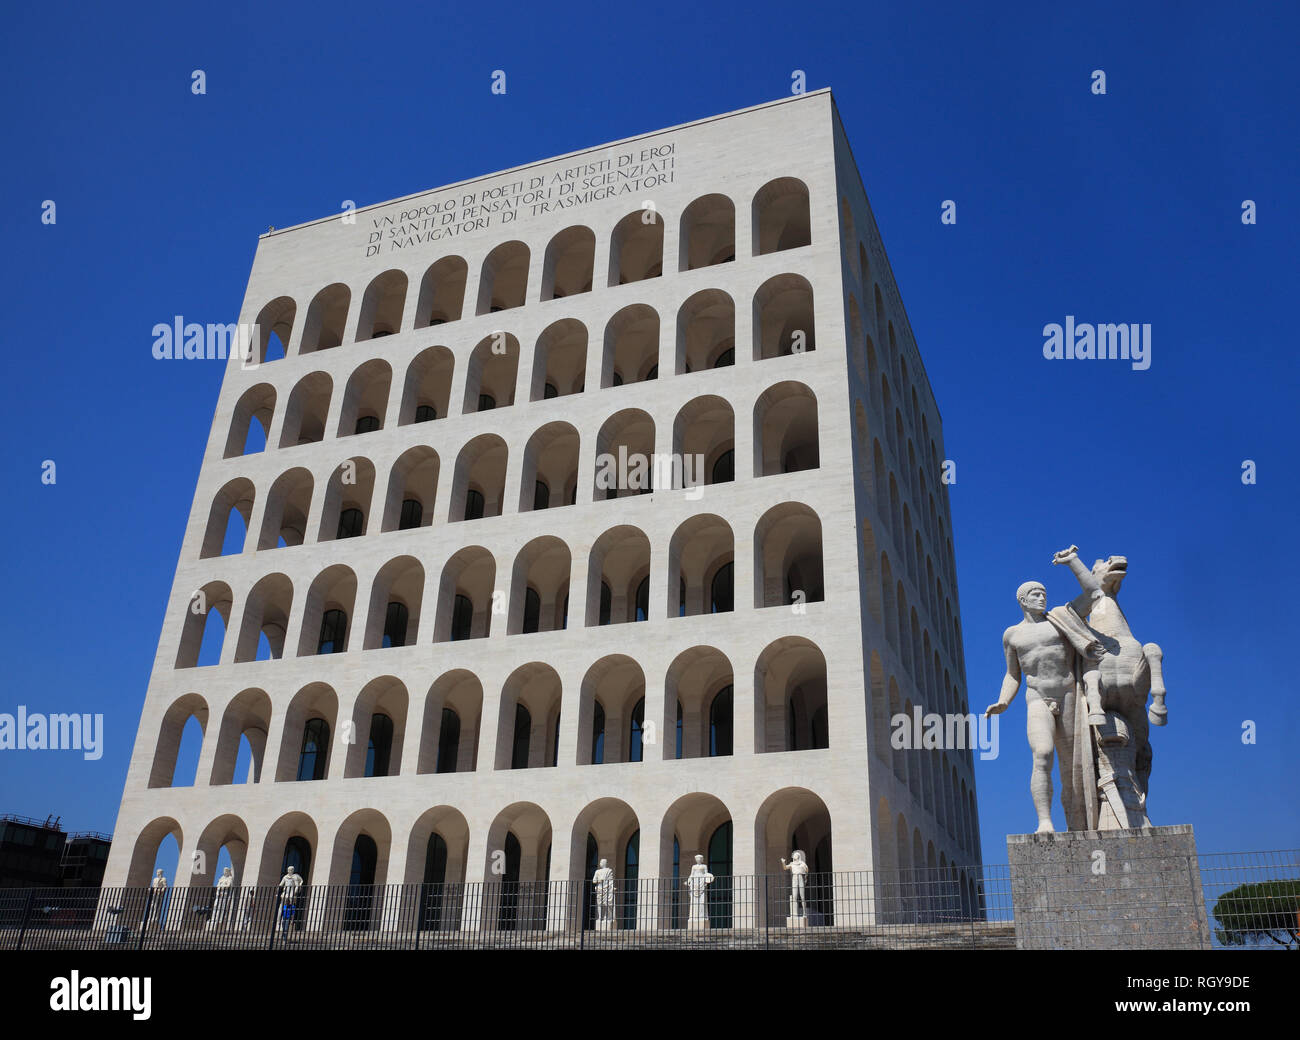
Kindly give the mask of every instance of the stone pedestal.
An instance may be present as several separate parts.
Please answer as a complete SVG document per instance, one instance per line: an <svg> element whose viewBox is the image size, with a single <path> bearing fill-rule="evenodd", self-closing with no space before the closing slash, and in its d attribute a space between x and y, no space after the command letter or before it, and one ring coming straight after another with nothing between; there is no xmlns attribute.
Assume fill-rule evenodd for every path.
<svg viewBox="0 0 1300 1040"><path fill-rule="evenodd" d="M803 928L807 926L807 918L804 916L786 916L786 928Z"/></svg>
<svg viewBox="0 0 1300 1040"><path fill-rule="evenodd" d="M1209 949L1211 944L1192 826L1182 825L1125 830L1008 835L1007 842L1017 949Z"/></svg>
<svg viewBox="0 0 1300 1040"><path fill-rule="evenodd" d="M617 922L611 918L612 919L600 920L595 921L595 930L602 931L615 930L617 927Z"/></svg>

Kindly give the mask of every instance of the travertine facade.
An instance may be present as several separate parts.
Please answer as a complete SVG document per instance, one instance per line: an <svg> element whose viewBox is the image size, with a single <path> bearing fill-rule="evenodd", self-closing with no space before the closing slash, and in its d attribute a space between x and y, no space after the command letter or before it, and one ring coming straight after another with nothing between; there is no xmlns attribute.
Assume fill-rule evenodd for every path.
<svg viewBox="0 0 1300 1040"><path fill-rule="evenodd" d="M892 713L967 711L940 419L832 98L826 90L620 142L261 236L239 321L260 324L256 363L228 365L190 515L118 821L106 885L148 884L159 842L172 832L182 849L179 885L210 883L223 844L241 885L277 883L290 845L310 883L458 881L591 878L592 855L608 859L619 877L685 877L699 852L713 874L781 873L781 859L802 848L814 872L976 864L980 855L970 752L891 749ZM604 490L597 458L621 452L701 456L705 487ZM181 730L192 715L205 727L196 779L173 777ZM217 614L227 627L218 663L198 665L203 629ZM220 554L232 509L248 526L242 552ZM232 784L241 738L252 748L256 783ZM209 876L191 875L194 850L205 852Z"/></svg>

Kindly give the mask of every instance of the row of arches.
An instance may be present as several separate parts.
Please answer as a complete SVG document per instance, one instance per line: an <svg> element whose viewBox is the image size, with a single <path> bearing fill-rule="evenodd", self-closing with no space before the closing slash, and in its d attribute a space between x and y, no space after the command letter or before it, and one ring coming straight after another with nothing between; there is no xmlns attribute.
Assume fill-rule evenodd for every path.
<svg viewBox="0 0 1300 1040"><path fill-rule="evenodd" d="M503 331L484 336L468 354L462 391L453 403L456 356L449 347L438 345L422 350L407 366L398 396L394 396L392 367L380 357L365 361L348 377L332 432L328 429L334 380L321 370L302 377L290 391L280 423L279 448L372 432L394 423L400 426L513 406L518 400L540 401L584 392L589 374L589 332L584 322L567 317L551 324L539 336L527 360L517 337ZM812 288L800 275L782 274L769 279L756 291L753 302L753 361L816 350ZM675 350L665 370L681 375L735 365L735 301L723 290L707 289L694 294L678 309ZM647 304L633 304L614 313L605 326L597 368L590 372L604 388L657 379L661 371L661 336L659 312ZM278 393L270 383L260 383L243 391L235 405L222 457L228 458L263 450L271 440ZM519 386L521 372L527 374L527 386Z"/></svg>
<svg viewBox="0 0 1300 1040"><path fill-rule="evenodd" d="M294 582L280 571L261 578L249 589L236 628L231 660L237 662L375 649L488 637L502 611L508 635L556 631L575 623L585 627L730 612L735 604L735 535L728 521L706 512L686 519L668 541L667 574L653 580L651 539L636 525L613 526L595 539L586 557L585 583L579 585L581 616L570 618L572 551L568 542L553 535L540 536L522 546L509 566L509 584L499 597L498 558L478 544L459 549L444 563L435 583L418 558L406 554L387 561L376 571L361 613L360 637L353 623L359 608L357 573L345 564L331 564L313 578L296 612ZM815 510L791 500L768 509L754 525L752 603L756 609L821 602L824 598L821 521ZM212 580L197 590L185 608L174 666L180 669L222 662L235 596L226 582Z"/></svg>
<svg viewBox="0 0 1300 1040"><path fill-rule="evenodd" d="M323 288L309 302L296 348L293 339L299 305L288 295L269 302L259 313L258 362L274 361L293 351L300 355L340 346L351 331L358 342L460 320L467 302L469 266L461 256L446 256L429 266L421 277L412 313L408 299L408 272L392 269L374 277L363 292L354 327L348 327L353 290L341 281ZM796 178L778 178L761 187L752 199L752 249L755 256L806 246L812 242L808 187ZM617 286L659 277L665 270L663 215L652 209L640 209L621 218L610 232L603 284ZM680 219L678 269L684 272L736 260L735 205L730 197L716 193L697 198L684 209ZM575 224L556 233L546 246L533 299L544 301L590 292L596 282L596 232L590 227ZM528 245L518 240L498 244L483 258L472 312L481 316L523 306L529 301L533 261Z"/></svg>
<svg viewBox="0 0 1300 1040"><path fill-rule="evenodd" d="M199 693L187 694L172 702L162 716L147 785L164 788L191 781L216 786L240 783L280 782L550 767L561 764L561 713L566 701L577 719L576 746L566 752L569 766L732 756L739 739L758 753L816 750L830 747L826 659L815 642L790 635L774 641L758 655L753 668L752 735L736 732L735 673L730 657L715 647L700 644L677 655L664 673L662 715L646 718L646 673L636 659L617 653L594 661L566 699L560 674L542 661L521 665L502 684L495 717L484 724L484 690L478 676L466 669L453 669L437 679L419 704L401 680L389 674L368 682L347 706L327 682L309 682L278 710L265 689L247 688L226 703L217 725L209 732L209 704Z"/></svg>
<svg viewBox="0 0 1300 1040"><path fill-rule="evenodd" d="M623 409L603 422L590 443L591 471L580 490L581 436L576 426L564 421L548 422L532 433L523 447L518 486L508 496L505 484L510 460L510 445L498 434L479 434L465 442L445 475L439 452L428 444L410 447L391 463L382 497L376 502L375 489L383 477L364 454L350 457L330 471L315 523L311 524L316 478L306 467L295 467L278 475L268 489L254 546L248 544L258 490L248 477L233 477L213 496L199 549L199 558L422 527L432 525L441 489L448 523L668 490L728 483L736 478L735 412L727 399L707 394L681 406L662 444L653 417L641 409ZM786 380L767 389L754 404L752 474L759 477L812 470L820 465L817 398L805 384Z"/></svg>
<svg viewBox="0 0 1300 1040"><path fill-rule="evenodd" d="M549 814L535 802L517 801L497 812L479 837L459 809L443 804L424 810L405 834L397 835L385 813L373 808L357 810L325 834L309 812L284 813L252 844L249 826L238 814L223 815L207 825L194 843L191 861L230 865L238 886L273 886L291 865L306 881L298 900L299 918L312 922L312 899L354 898L365 912L333 916L345 929L378 927L381 908L365 901L383 897L372 886L405 885L399 899L420 895L425 928L528 930L593 926L589 879L602 859L616 871L616 914L621 928L681 928L687 915L683 881L698 854L716 879L707 894L711 927L751 926L784 916L788 882L779 865L794 847L804 851L810 867L808 916L812 925L833 925L837 911L848 921L866 922L869 913L879 922L971 919L983 914L975 890L964 883L976 873L951 861L882 798L876 823L878 859L874 876L835 875L832 820L824 801L807 788L786 787L766 797L753 815L745 862L737 862L737 824L726 804L714 795L696 791L679 797L655 820L642 821L629 803L610 796L594 800L577 812L569 826L555 827ZM144 826L133 848L127 878L128 887L145 884L155 862L171 877L185 838L175 818L161 817ZM192 888L209 883L207 875L189 871L177 883ZM564 843L568 868L552 869L556 842ZM773 877L771 886L746 883L756 874ZM466 893L461 886L480 882L484 889ZM936 884L960 877L961 885Z"/></svg>

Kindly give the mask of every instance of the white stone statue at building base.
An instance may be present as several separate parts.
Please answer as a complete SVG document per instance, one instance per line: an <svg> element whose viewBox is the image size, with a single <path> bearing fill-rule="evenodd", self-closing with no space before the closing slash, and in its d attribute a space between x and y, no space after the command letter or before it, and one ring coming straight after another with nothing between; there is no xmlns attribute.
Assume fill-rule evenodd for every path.
<svg viewBox="0 0 1300 1040"><path fill-rule="evenodd" d="M697 854L688 877L685 881L690 899L687 929L709 929L709 918L707 906L707 888L715 879L705 864L703 855Z"/></svg>
<svg viewBox="0 0 1300 1040"><path fill-rule="evenodd" d="M810 869L806 861L805 855L800 849L792 852L792 862L781 859L782 869L791 873L791 892L789 902L789 915L786 919L786 927L802 927L807 925L806 906L806 878Z"/></svg>
<svg viewBox="0 0 1300 1040"><path fill-rule="evenodd" d="M278 910L281 930L287 934L296 909L296 901L300 890L303 884L303 877L296 872L296 868L291 863L279 884L280 899Z"/></svg>
<svg viewBox="0 0 1300 1040"><path fill-rule="evenodd" d="M615 899L615 879L613 869L609 867L607 859L601 859L592 879L596 903L597 917L595 927L599 930L615 929L616 923L613 916Z"/></svg>
<svg viewBox="0 0 1300 1040"><path fill-rule="evenodd" d="M155 925L160 929L162 924L162 916L168 884L163 869L157 869L151 884L152 907L150 915Z"/></svg>
<svg viewBox="0 0 1300 1040"><path fill-rule="evenodd" d="M232 907L233 888L234 880L232 867L225 867L222 876L217 881L213 895L213 904L212 913L208 923L209 929L226 928Z"/></svg>

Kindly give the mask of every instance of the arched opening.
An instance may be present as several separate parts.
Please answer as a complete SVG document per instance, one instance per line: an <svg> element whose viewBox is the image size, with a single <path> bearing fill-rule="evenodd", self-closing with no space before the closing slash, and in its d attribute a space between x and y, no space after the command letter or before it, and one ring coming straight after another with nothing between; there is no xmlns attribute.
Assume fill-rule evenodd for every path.
<svg viewBox="0 0 1300 1040"><path fill-rule="evenodd" d="M735 205L729 197L719 194L701 196L687 206L681 218L679 271L693 270L735 260Z"/></svg>
<svg viewBox="0 0 1300 1040"><path fill-rule="evenodd" d="M759 396L754 409L755 477L810 470L819 467L819 436L817 398L804 383L785 381L770 387Z"/></svg>
<svg viewBox="0 0 1300 1040"><path fill-rule="evenodd" d="M440 466L439 456L433 448L423 445L417 445L402 453L392 465L383 507L382 531L407 530L430 526L433 520Z"/></svg>
<svg viewBox="0 0 1300 1040"><path fill-rule="evenodd" d="M350 288L340 283L335 283L321 290L313 299L308 307L299 354L337 347L343 342L350 303Z"/></svg>
<svg viewBox="0 0 1300 1040"><path fill-rule="evenodd" d="M259 331L259 340L256 359L258 363L265 363L284 358L287 354L296 314L296 303L291 297L279 297L268 304L260 311L256 320L256 325Z"/></svg>
<svg viewBox="0 0 1300 1040"><path fill-rule="evenodd" d="M566 627L571 560L570 551L565 541L552 536L544 536L532 540L520 549L513 567L507 633L512 634L557 631Z"/></svg>
<svg viewBox="0 0 1300 1040"><path fill-rule="evenodd" d="M483 924L504 931L532 931L545 929L547 924L549 863L552 834L550 821L545 812L531 802L516 802L500 812L487 831L487 853L483 870L484 885ZM504 865L496 853L498 849L504 852ZM502 864L505 869L504 874L498 869Z"/></svg>
<svg viewBox="0 0 1300 1040"><path fill-rule="evenodd" d="M673 475L673 487L685 487L729 481L734 478L734 416L730 403L718 396L696 397L682 406L675 419L673 430L673 453L682 473Z"/></svg>
<svg viewBox="0 0 1300 1040"><path fill-rule="evenodd" d="M186 606L174 668L185 668L218 664L222 657L225 635L233 602L231 590L224 582L214 581L206 584L194 592Z"/></svg>
<svg viewBox="0 0 1300 1040"><path fill-rule="evenodd" d="M357 340L362 341L395 334L401 331L407 288L407 277L401 270L390 270L375 277L364 292L358 323Z"/></svg>
<svg viewBox="0 0 1300 1040"><path fill-rule="evenodd" d="M755 293L753 304L753 357L755 361L815 351L816 337L812 288L807 280L796 274L781 274L769 279Z"/></svg>
<svg viewBox="0 0 1300 1040"><path fill-rule="evenodd" d="M630 657L615 654L601 658L589 668L582 682L579 707L577 765L590 765L641 761L642 749L638 738L644 727L645 676L639 664Z"/></svg>
<svg viewBox="0 0 1300 1040"><path fill-rule="evenodd" d="M415 328L421 328L444 324L461 318L468 270L466 262L460 256L448 256L440 259L429 267L422 278L415 319Z"/></svg>
<svg viewBox="0 0 1300 1040"><path fill-rule="evenodd" d="M482 315L523 306L526 300L530 255L528 247L521 241L511 241L497 245L484 260L480 279L478 303L476 313Z"/></svg>
<svg viewBox="0 0 1300 1040"><path fill-rule="evenodd" d="M380 359L373 359L360 366L349 378L346 386L336 435L342 437L370 432L380 429L384 426L391 381L391 368L387 362Z"/></svg>
<svg viewBox="0 0 1300 1040"><path fill-rule="evenodd" d="M521 666L512 672L503 687L498 721L495 766L498 770L531 768L555 766L562 691L558 674L550 666L535 662Z"/></svg>
<svg viewBox="0 0 1300 1040"><path fill-rule="evenodd" d="M512 335L502 332L494 332L479 342L470 356L463 407L464 414L488 411L513 405L517 380L520 351L518 340Z"/></svg>
<svg viewBox="0 0 1300 1040"><path fill-rule="evenodd" d="M639 528L624 525L610 529L600 536L593 545L589 559L586 622L587 627L637 621L638 589L650 573L650 546L648 538Z"/></svg>
<svg viewBox="0 0 1300 1040"><path fill-rule="evenodd" d="M805 916L810 927L834 925L834 888L831 817L824 801L812 791L799 787L788 787L771 794L761 805L755 819L755 839L756 861L761 872L783 879L768 888L769 900L766 910L768 922L778 924L790 915L796 882L794 875L782 869L781 859L792 860L795 849L802 852L810 871L803 877L803 907L794 904L795 916Z"/></svg>
<svg viewBox="0 0 1300 1040"><path fill-rule="evenodd" d="M379 569L372 584L363 649L400 647L414 645L418 636L425 577L424 569L417 559L411 556L402 556L389 561Z"/></svg>
<svg viewBox="0 0 1300 1040"><path fill-rule="evenodd" d="M677 594L668 605L669 616L690 616L731 611L734 607L734 535L729 524L720 517L712 514L697 514L683 523L671 537L669 553L669 592Z"/></svg>
<svg viewBox="0 0 1300 1040"><path fill-rule="evenodd" d="M593 283L595 235L591 228L577 225L558 232L548 243L544 259L541 297L543 301L566 297L590 291Z"/></svg>
<svg viewBox="0 0 1300 1040"><path fill-rule="evenodd" d="M222 458L229 458L263 451L268 440L277 397L274 387L264 383L252 387L242 393L234 408Z"/></svg>
<svg viewBox="0 0 1300 1040"><path fill-rule="evenodd" d="M776 752L818 750L829 747L826 661L821 649L804 637L785 636L770 644L758 657L755 668L754 706L759 752Z"/></svg>
<svg viewBox="0 0 1300 1040"><path fill-rule="evenodd" d="M432 346L418 354L407 367L399 411L399 425L425 422L448 417L450 390L454 369L454 356L446 346Z"/></svg>
<svg viewBox="0 0 1300 1040"><path fill-rule="evenodd" d="M455 553L444 567L439 586L437 619L434 631L434 642L442 642L473 638L485 638L490 634L492 597L495 577L495 559L489 551L480 546L469 546Z"/></svg>
<svg viewBox="0 0 1300 1040"><path fill-rule="evenodd" d="M537 401L582 392L585 385L588 337L587 326L575 319L562 319L547 327L539 336L535 346L532 378L530 385L530 401Z"/></svg>
<svg viewBox="0 0 1300 1040"><path fill-rule="evenodd" d="M678 731L676 758L718 757L732 754L734 745L734 672L730 661L721 651L709 646L697 646L682 652L675 658L666 675L663 732Z"/></svg>
<svg viewBox="0 0 1300 1040"><path fill-rule="evenodd" d="M808 245L811 241L809 193L805 183L795 178L785 177L768 182L754 196L752 207L752 232L755 256Z"/></svg>
<svg viewBox="0 0 1300 1040"><path fill-rule="evenodd" d="M231 700L223 713L209 783L214 786L238 783L259 783L262 779L267 739L270 727L272 707L269 695L262 689L249 689L243 691Z"/></svg>
<svg viewBox="0 0 1300 1040"><path fill-rule="evenodd" d="M639 409L626 409L613 415L600 427L595 447L594 494L596 501L649 493L654 489L655 426L649 414Z"/></svg>
<svg viewBox="0 0 1300 1040"><path fill-rule="evenodd" d="M687 299L678 310L675 361L675 373L681 374L731 366L735 364L735 303L730 295L718 289L707 289L696 293Z"/></svg>
<svg viewBox="0 0 1300 1040"><path fill-rule="evenodd" d="M754 538L755 568L755 607L762 607L819 602L824 599L821 524L817 514L798 502L786 502L774 507L762 516L756 526Z"/></svg>
<svg viewBox="0 0 1300 1040"><path fill-rule="evenodd" d="M214 497L211 507L200 552L200 559L241 553L244 549L255 498L255 489L251 481L245 478L237 478L226 483Z"/></svg>
<svg viewBox="0 0 1300 1040"><path fill-rule="evenodd" d="M357 456L345 460L333 470L326 488L317 540L322 541L363 536L369 527L369 515L374 486L375 472L373 464L365 457Z"/></svg>
<svg viewBox="0 0 1300 1040"><path fill-rule="evenodd" d="M277 572L260 579L249 592L246 600L235 652L235 661L278 660L284 656L285 643L293 599L293 586L286 575Z"/></svg>
<svg viewBox="0 0 1300 1040"><path fill-rule="evenodd" d="M288 399L279 447L284 448L323 440L332 390L332 379L324 372L316 372L304 377L296 383Z"/></svg>
<svg viewBox="0 0 1300 1040"><path fill-rule="evenodd" d="M504 440L495 434L482 434L468 442L459 452L453 477L449 521L473 520L501 515L503 508L508 449Z"/></svg>
<svg viewBox="0 0 1300 1040"><path fill-rule="evenodd" d="M197 780L196 771L202 743L205 736L209 713L207 702L197 694L188 694L175 700L163 714L148 783L149 788L180 786L192 786Z"/></svg>
<svg viewBox="0 0 1300 1040"><path fill-rule="evenodd" d="M635 304L624 308L611 317L605 328L601 372L601 387L606 388L653 379L658 376L660 325L658 312L646 304Z"/></svg>
<svg viewBox="0 0 1300 1040"><path fill-rule="evenodd" d="M529 438L524 452L518 509L522 512L570 505L576 503L580 443L578 431L569 423L556 421L543 426Z"/></svg>
<svg viewBox="0 0 1300 1040"><path fill-rule="evenodd" d="M330 567L317 576L310 587L306 598L298 656L344 652L348 649L350 633L349 621L352 616L357 584L354 572L346 566L339 564Z"/></svg>
<svg viewBox="0 0 1300 1040"><path fill-rule="evenodd" d="M628 214L616 224L611 235L608 286L617 286L660 276L663 272L663 253L664 221L658 213L649 209L641 209Z"/></svg>
<svg viewBox="0 0 1300 1040"><path fill-rule="evenodd" d="M269 492L257 545L258 550L300 545L304 543L314 485L310 470L298 467L281 474L273 483Z"/></svg>
<svg viewBox="0 0 1300 1040"><path fill-rule="evenodd" d="M421 774L434 773L471 772L476 769L483 699L481 682L471 671L456 669L441 676L432 686L426 699L417 772Z"/></svg>

